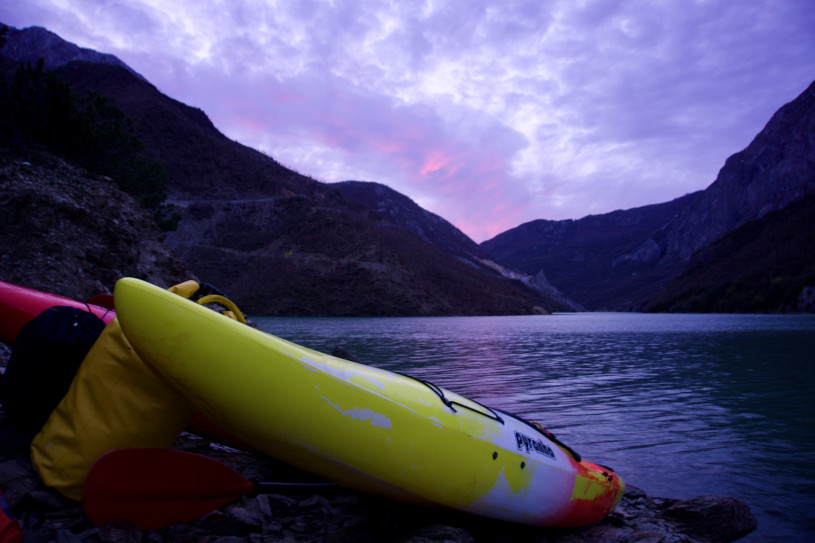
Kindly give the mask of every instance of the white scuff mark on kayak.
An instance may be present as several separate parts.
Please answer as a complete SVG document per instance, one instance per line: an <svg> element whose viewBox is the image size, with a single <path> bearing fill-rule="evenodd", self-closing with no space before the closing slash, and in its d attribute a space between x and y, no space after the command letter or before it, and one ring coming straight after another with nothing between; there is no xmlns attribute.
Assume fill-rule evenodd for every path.
<svg viewBox="0 0 815 543"><path fill-rule="evenodd" d="M363 370L350 372L342 370L324 362L320 362L308 357L304 357L297 359L303 364L306 369L315 373L334 377L350 385L364 390L369 393L411 413L417 413L415 407L398 401L391 396L386 394L384 383L385 382L393 382L393 378L397 375L382 369L353 364L355 366L360 366ZM362 387L360 383L351 381L353 375L357 375L371 382L375 382L381 390L381 392L370 388ZM365 373L375 373L380 376L384 382L379 382L372 379ZM353 363L342 361L350 366ZM434 404L426 404L431 406Z"/></svg>
<svg viewBox="0 0 815 543"><path fill-rule="evenodd" d="M313 372L318 372L325 371L323 367L318 367L318 363L316 361L306 358L302 358L298 360L305 363L307 368L308 369Z"/></svg>
<svg viewBox="0 0 815 543"><path fill-rule="evenodd" d="M433 422L434 426L441 428L445 427L444 426L443 424L438 418L434 417L429 417L429 420Z"/></svg>
<svg viewBox="0 0 815 543"><path fill-rule="evenodd" d="M531 503L527 498L527 488L513 490L505 475L506 468L502 468L492 486L488 489L477 499L467 504L462 502L458 505L463 509L473 513L490 515L500 519L505 513L519 509L525 516L530 506L536 508L541 507L545 509L549 504L543 504Z"/></svg>
<svg viewBox="0 0 815 543"><path fill-rule="evenodd" d="M532 460L524 469L531 470L529 479L518 486L519 481L512 485L508 479L507 472L518 468L510 463L502 468L492 486L483 495L468 506L469 511L479 514L499 517L502 511L513 511L513 516L529 519L529 521L539 522L546 519L557 520L563 509L570 502L574 483L574 475ZM498 461L505 458L501 456Z"/></svg>
<svg viewBox="0 0 815 543"><path fill-rule="evenodd" d="M383 391L385 390L384 382L375 379L369 374L375 371L383 372L380 370L366 366L361 367L366 371L355 371L353 365L346 363L341 367L337 367L306 357L298 359L314 370L322 372L335 377L351 384L358 385L351 380L355 377L364 379Z"/></svg>
<svg viewBox="0 0 815 543"><path fill-rule="evenodd" d="M368 408L360 408L356 407L348 410L344 410L337 404L332 403L327 397L322 397L325 401L344 416L347 416L354 420L369 421L373 427L380 427L386 429L392 429L391 420L386 416L380 413L377 413Z"/></svg>

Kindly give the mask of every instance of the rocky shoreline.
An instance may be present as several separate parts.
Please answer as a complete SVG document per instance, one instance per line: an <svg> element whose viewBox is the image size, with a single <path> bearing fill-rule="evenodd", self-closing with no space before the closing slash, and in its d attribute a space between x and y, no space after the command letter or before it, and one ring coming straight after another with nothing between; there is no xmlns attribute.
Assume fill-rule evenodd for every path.
<svg viewBox="0 0 815 543"><path fill-rule="evenodd" d="M420 508L388 501L340 487L294 488L271 494L243 497L195 521L174 524L158 530L144 531L124 521L97 527L86 517L81 504L67 499L43 485L28 459L28 437L15 428L0 410L0 488L22 528L25 542L141 542L148 543L237 541L266 542L392 542L413 543L442 542L460 543L471 542L549 543L652 542L699 543L735 541L753 531L757 523L748 506L735 498L720 496L702 496L687 500L649 497L640 489L630 486L617 508L609 517L594 526L576 529L549 529L517 525L450 512ZM297 477L294 469L265 456L232 449L185 432L174 445L176 449L202 454L227 464L247 479L268 480ZM0 343L0 367L4 367L9 350Z"/></svg>

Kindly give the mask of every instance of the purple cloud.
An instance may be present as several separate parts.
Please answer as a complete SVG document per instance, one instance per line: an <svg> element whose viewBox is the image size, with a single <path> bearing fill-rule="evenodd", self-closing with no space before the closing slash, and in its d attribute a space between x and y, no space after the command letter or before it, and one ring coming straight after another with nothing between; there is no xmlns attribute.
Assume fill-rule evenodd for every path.
<svg viewBox="0 0 815 543"><path fill-rule="evenodd" d="M460 227L477 242L535 218L563 219L665 201L711 184L727 156L744 148L776 110L801 92L815 76L815 13L809 0L692 3L673 0L654 5L633 0L557 1L553 2L464 0L434 3L293 1L279 3L184 1L170 3L138 1L33 0L0 6L0 21L16 26L42 25L79 45L115 54L169 95L204 110L225 135L260 149L301 172L327 182L358 178L385 183Z"/></svg>

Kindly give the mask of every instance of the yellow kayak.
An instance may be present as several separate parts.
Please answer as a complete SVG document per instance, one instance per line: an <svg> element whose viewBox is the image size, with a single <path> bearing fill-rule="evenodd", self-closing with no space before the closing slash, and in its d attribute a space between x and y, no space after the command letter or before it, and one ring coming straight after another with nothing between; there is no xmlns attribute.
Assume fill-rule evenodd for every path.
<svg viewBox="0 0 815 543"><path fill-rule="evenodd" d="M345 486L390 498L445 507L489 517L528 524L550 526L578 526L592 524L607 516L624 492L624 482L608 468L584 461L539 427L426 382L320 353L262 332L143 281L126 277L117 282L114 295L117 314L126 336L139 356L204 416L266 454Z"/></svg>

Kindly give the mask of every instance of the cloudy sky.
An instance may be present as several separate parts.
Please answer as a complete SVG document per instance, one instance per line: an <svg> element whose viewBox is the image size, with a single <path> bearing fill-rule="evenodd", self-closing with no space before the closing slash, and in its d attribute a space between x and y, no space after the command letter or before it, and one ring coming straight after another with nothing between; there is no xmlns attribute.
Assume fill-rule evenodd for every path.
<svg viewBox="0 0 815 543"><path fill-rule="evenodd" d="M572 218L666 201L710 185L727 157L747 146L777 109L800 94L815 78L815 0L54 0L25 0L0 2L0 21L13 27L42 26L81 46L116 55L169 96L204 110L226 136L267 153L286 165L326 183L351 179L383 182L445 218L479 242L529 220Z"/></svg>

